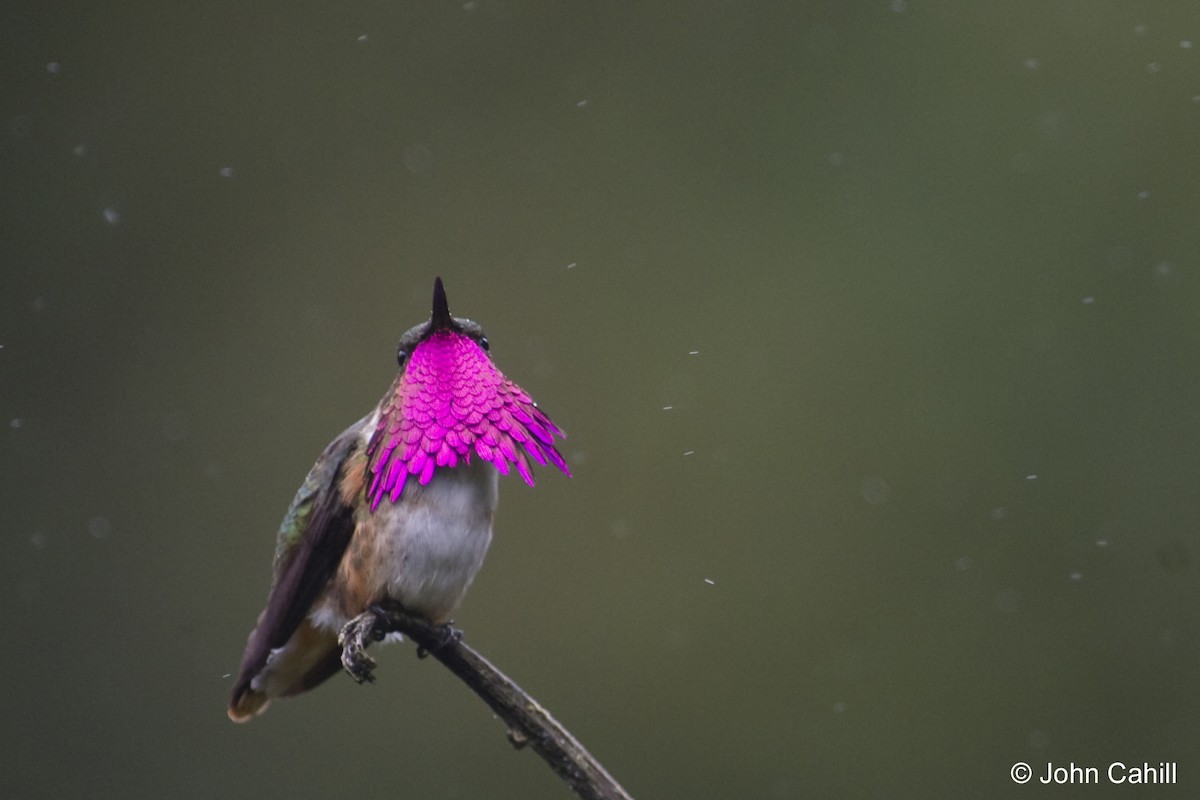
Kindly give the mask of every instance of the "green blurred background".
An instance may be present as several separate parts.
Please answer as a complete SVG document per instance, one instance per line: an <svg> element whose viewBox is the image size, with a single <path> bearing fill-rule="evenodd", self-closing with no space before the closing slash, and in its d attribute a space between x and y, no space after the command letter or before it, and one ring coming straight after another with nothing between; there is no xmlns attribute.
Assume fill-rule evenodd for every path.
<svg viewBox="0 0 1200 800"><path fill-rule="evenodd" d="M568 791L531 752L514 753L490 712L442 669L402 646L383 651L377 685L361 688L342 677L241 727L223 713L245 639L266 594L275 529L295 489L326 442L373 405L392 380L398 335L428 315L432 277L444 276L453 312L484 323L496 361L566 429L573 480L543 469L535 490L507 478L490 558L457 617L469 640L546 704L638 798L1127 796L1111 787L1014 786L1009 765L1178 761L1179 786L1143 788L1146 798L1200 793L1198 530L1200 282L1200 12L1194 2L695 2L9 3L0 8L2 208L0 315L0 635L0 795L6 798L565 797Z"/></svg>

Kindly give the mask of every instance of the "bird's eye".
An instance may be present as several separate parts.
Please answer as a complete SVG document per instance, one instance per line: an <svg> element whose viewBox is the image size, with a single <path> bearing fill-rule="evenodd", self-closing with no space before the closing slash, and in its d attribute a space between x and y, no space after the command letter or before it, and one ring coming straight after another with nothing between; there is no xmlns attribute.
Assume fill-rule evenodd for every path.
<svg viewBox="0 0 1200 800"><path fill-rule="evenodd" d="M483 350L486 352L490 350L490 346L487 337L480 337L479 343Z"/></svg>
<svg viewBox="0 0 1200 800"><path fill-rule="evenodd" d="M408 355L408 353L403 348L399 348L397 352L397 360L399 365L402 367Z"/></svg>

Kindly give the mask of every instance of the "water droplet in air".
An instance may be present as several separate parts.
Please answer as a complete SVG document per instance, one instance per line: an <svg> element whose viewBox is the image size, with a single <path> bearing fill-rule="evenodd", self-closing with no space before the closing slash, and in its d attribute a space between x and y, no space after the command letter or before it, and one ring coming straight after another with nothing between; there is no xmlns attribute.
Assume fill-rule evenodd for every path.
<svg viewBox="0 0 1200 800"><path fill-rule="evenodd" d="M27 115L22 114L18 114L9 119L8 124L8 129L11 135L18 138L26 136L31 132L33 125L32 118Z"/></svg>
<svg viewBox="0 0 1200 800"><path fill-rule="evenodd" d="M883 478L876 476L869 476L863 480L860 486L860 492L865 501L873 505L879 505L883 503L887 500L890 493L890 488Z"/></svg>
<svg viewBox="0 0 1200 800"><path fill-rule="evenodd" d="M403 164L409 172L420 175L428 173L433 167L433 153L428 147L418 144L413 144L404 148L403 155Z"/></svg>
<svg viewBox="0 0 1200 800"><path fill-rule="evenodd" d="M88 533L96 539L106 539L109 535L111 531L111 525L105 516L98 515L90 519L87 524Z"/></svg>
<svg viewBox="0 0 1200 800"><path fill-rule="evenodd" d="M1019 592L1014 589L1008 588L998 592L995 597L995 604L997 609L1004 613L1013 613L1019 610L1021 602L1021 596Z"/></svg>
<svg viewBox="0 0 1200 800"><path fill-rule="evenodd" d="M179 442L183 441L187 438L189 431L189 422L186 414L182 412L173 412L166 415L163 420L162 427L163 437L170 442Z"/></svg>

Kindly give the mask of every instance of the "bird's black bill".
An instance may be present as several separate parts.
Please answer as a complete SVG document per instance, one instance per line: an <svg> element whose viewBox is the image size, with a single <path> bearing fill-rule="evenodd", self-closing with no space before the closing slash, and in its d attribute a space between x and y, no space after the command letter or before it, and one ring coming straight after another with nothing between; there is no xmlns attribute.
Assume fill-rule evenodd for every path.
<svg viewBox="0 0 1200 800"><path fill-rule="evenodd" d="M442 279L438 276L435 280L430 328L430 332L457 328L450 313Z"/></svg>

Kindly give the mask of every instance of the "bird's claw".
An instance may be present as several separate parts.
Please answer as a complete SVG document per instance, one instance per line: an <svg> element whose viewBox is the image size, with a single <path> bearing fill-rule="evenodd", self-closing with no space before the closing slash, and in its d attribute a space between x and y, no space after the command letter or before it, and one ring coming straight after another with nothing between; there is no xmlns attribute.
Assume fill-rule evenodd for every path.
<svg viewBox="0 0 1200 800"><path fill-rule="evenodd" d="M357 683L374 682L373 671L377 663L365 652L371 641L377 641L383 639L383 634L378 631L380 618L376 609L372 608L349 621L341 629L338 636L338 642L342 650L341 661L345 670Z"/></svg>

